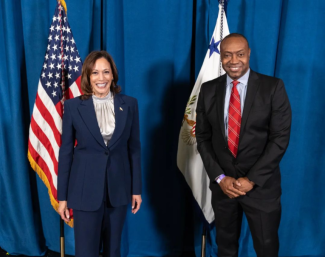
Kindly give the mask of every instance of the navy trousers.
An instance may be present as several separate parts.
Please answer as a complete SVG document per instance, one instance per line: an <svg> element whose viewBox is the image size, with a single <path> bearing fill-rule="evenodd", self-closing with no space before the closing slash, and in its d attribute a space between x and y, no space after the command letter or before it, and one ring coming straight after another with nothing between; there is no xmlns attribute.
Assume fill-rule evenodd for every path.
<svg viewBox="0 0 325 257"><path fill-rule="evenodd" d="M108 201L104 201L101 206L97 211L86 211L74 210L74 222L75 246L75 257L98 257L102 245L103 243L103 257L120 257L120 248L122 231L126 216L127 209L127 205L116 207L111 207Z"/></svg>

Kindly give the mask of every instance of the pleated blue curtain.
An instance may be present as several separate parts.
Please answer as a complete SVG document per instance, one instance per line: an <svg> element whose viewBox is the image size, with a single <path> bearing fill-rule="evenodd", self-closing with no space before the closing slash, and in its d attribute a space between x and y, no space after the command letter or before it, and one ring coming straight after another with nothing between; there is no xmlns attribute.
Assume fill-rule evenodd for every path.
<svg viewBox="0 0 325 257"><path fill-rule="evenodd" d="M128 215L123 236L122 249L122 256L159 256L178 255L185 251L193 251L193 243L194 215L188 211L192 209L193 200L183 178L176 165L176 158L179 130L185 105L191 90L190 79L190 59L193 9L193 1L107 1L104 7L104 48L113 55L119 70L120 83L124 93L136 97L139 102L143 168L143 203L141 211L135 215Z"/></svg>
<svg viewBox="0 0 325 257"><path fill-rule="evenodd" d="M184 252L194 252L200 257L203 217L193 199L190 191L176 165L176 156L179 130L186 102L193 86L190 82L191 72L197 75L201 67L218 14L218 0L196 0L195 71L191 71L191 50L193 15L193 0L188 1L66 0L69 21L80 55L83 61L90 51L102 48L111 53L116 62L119 72L119 81L124 93L135 97L139 100L143 171L143 207L137 215L128 214L122 238L122 256L176 256ZM293 112L292 135L288 150L281 164L283 194L282 198L283 212L280 229L280 256L325 256L324 201L325 193L321 183L324 179L325 152L322 146L324 142L322 130L325 103L322 96L322 71L325 66L321 60L325 55L323 44L325 21L322 16L325 5L325 1L285 0L229 0L227 15L230 32L244 33L252 48L251 67L254 71L283 78L291 103ZM19 0L0 1L0 156L0 246L11 254L42 255L48 249L59 252L59 217L51 206L46 187L30 168L27 158L28 127L47 44L48 31L57 1ZM248 226L245 220L242 227L240 256L255 256ZM207 240L207 256L216 256L215 231L210 225ZM66 254L74 254L74 244L73 229L65 226Z"/></svg>
<svg viewBox="0 0 325 257"><path fill-rule="evenodd" d="M29 116L28 107L28 91L26 79L26 70L22 15L22 10L20 4L13 1L1 1L0 4L0 54L1 58L0 71L0 93L1 97L0 104L0 122L1 120L0 133L1 137L0 144L0 165L1 169L0 178L0 246L13 253L18 253L23 252L30 255L35 254L42 254L45 250L44 240L41 227L34 172L30 169L26 156Z"/></svg>
<svg viewBox="0 0 325 257"><path fill-rule="evenodd" d="M322 60L325 56L324 42L325 38L324 30L325 22L322 13L325 7L325 2L319 1L284 1L283 6L283 14L281 18L281 27L275 72L276 76L282 77L287 86L288 94L293 108L291 140L288 151L282 163L283 175L283 218L281 222L280 235L284 242L282 252L287 255L325 255L325 231L325 210L324 206L325 198L325 188L321 185L325 178L324 121L325 112L324 89L324 65Z"/></svg>

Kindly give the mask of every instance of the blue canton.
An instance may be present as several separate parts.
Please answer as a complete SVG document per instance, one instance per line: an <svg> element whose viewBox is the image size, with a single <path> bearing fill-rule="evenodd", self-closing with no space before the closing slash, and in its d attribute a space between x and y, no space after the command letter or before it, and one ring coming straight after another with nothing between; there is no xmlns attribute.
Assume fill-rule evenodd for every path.
<svg viewBox="0 0 325 257"><path fill-rule="evenodd" d="M62 62L61 45L60 22L62 18L62 25L63 48L64 70L65 90L68 90L69 88L81 74L82 62L80 57L65 13L62 7L58 5L55 11L49 33L47 49L40 79L43 87L55 106L63 97L62 84ZM59 14L62 9L61 18Z"/></svg>

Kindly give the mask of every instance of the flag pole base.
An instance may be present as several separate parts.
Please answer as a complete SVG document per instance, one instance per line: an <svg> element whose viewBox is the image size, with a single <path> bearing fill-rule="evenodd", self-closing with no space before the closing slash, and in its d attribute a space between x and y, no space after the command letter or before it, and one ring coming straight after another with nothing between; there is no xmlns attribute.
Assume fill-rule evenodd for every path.
<svg viewBox="0 0 325 257"><path fill-rule="evenodd" d="M64 222L60 217L60 257L65 257L65 249L64 234Z"/></svg>
<svg viewBox="0 0 325 257"><path fill-rule="evenodd" d="M204 224L203 226L202 238L201 245L201 257L205 257L206 253L206 228Z"/></svg>

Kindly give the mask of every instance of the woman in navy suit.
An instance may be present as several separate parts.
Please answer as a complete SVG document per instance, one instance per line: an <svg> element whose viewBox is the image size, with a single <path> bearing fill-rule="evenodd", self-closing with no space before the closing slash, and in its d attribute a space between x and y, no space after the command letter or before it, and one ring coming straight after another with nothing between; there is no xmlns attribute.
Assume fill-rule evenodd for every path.
<svg viewBox="0 0 325 257"><path fill-rule="evenodd" d="M94 51L88 55L82 67L81 86L84 96L65 101L64 108L62 135L62 143L59 154L58 194L59 206L58 211L64 221L69 221L69 208L74 210L75 252L77 257L97 257L103 241L103 256L120 256L120 247L121 235L126 215L128 202L132 202L132 213L136 213L139 209L141 204L141 182L139 120L137 99L120 94L121 88L117 85L118 75L116 66L111 56L106 51Z"/></svg>

